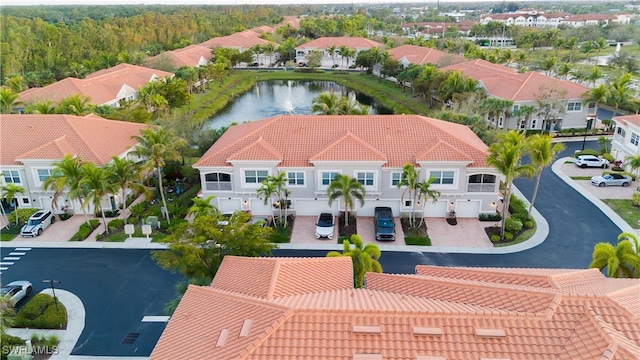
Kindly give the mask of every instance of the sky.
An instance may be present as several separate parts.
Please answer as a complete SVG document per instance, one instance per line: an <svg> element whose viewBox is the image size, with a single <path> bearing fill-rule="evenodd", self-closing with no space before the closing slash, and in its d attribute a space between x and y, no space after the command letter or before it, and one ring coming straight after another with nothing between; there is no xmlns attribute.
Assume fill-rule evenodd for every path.
<svg viewBox="0 0 640 360"><path fill-rule="evenodd" d="M407 0L113 0L109 1L101 0L3 0L2 5L21 5L25 6L36 5L130 5L143 4L148 5L152 4L171 5L184 5L197 4L220 5L238 5L242 4L257 5L302 4L369 4L374 3L378 4L401 3L417 3L429 6L434 6L438 0L413 0L415 1ZM457 2L479 2L478 0L454 0ZM440 0L441 3L450 2L455 1ZM481 3L489 0L480 0ZM496 2L501 0L492 0Z"/></svg>

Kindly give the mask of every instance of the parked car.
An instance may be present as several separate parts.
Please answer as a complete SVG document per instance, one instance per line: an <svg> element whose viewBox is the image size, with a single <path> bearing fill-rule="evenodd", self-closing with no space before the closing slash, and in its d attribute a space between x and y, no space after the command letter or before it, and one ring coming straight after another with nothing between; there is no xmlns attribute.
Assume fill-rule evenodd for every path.
<svg viewBox="0 0 640 360"><path fill-rule="evenodd" d="M318 217L316 224L315 237L318 239L323 238L332 239L334 234L334 229L335 223L333 214L328 212L322 212Z"/></svg>
<svg viewBox="0 0 640 360"><path fill-rule="evenodd" d="M31 282L27 281L14 281L0 288L0 296L9 296L13 304L15 305L21 300L28 297L32 293L33 287Z"/></svg>
<svg viewBox="0 0 640 360"><path fill-rule="evenodd" d="M381 241L395 241L395 222L394 224L392 209L389 207L375 207L374 211L374 215L375 231L376 240Z"/></svg>
<svg viewBox="0 0 640 360"><path fill-rule="evenodd" d="M591 155L579 155L575 160L575 165L582 168L592 167L601 168L607 168L609 165L609 161L605 159Z"/></svg>
<svg viewBox="0 0 640 360"><path fill-rule="evenodd" d="M22 237L29 236L33 236L33 237L41 235L46 228L51 224L55 223L55 217L51 211L47 210L39 210L33 214L23 226L20 233Z"/></svg>
<svg viewBox="0 0 640 360"><path fill-rule="evenodd" d="M269 224L269 218L262 216L255 216L250 219L250 224L256 224L261 226L262 227L267 227Z"/></svg>
<svg viewBox="0 0 640 360"><path fill-rule="evenodd" d="M591 179L591 184L597 186L601 187L610 186L621 186L626 187L630 185L632 181L632 176L613 173L612 174L608 174L601 176L593 176Z"/></svg>

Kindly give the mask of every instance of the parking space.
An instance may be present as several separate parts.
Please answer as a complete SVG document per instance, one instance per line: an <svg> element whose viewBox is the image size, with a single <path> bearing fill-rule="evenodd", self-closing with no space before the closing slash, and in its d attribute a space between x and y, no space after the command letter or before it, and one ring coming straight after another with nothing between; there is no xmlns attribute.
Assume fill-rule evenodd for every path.
<svg viewBox="0 0 640 360"><path fill-rule="evenodd" d="M31 241L35 240L40 241L47 241L54 242L67 241L78 231L79 227L86 219L84 215L75 215L64 221L62 221L56 218L56 222L45 229L42 235L35 237L23 237L19 235L11 242L19 243L21 241Z"/></svg>
<svg viewBox="0 0 640 360"><path fill-rule="evenodd" d="M336 225L334 228L334 237L330 240L325 238L321 239L315 239L315 229L317 217L307 216L296 216L291 236L291 243L304 243L327 244L333 244L337 243L338 234L337 219L336 220Z"/></svg>
<svg viewBox="0 0 640 360"><path fill-rule="evenodd" d="M574 180L580 187L589 192L600 199L631 199L635 188L639 185L637 180L632 186L624 187L619 186L607 187L599 187L592 185L589 180ZM603 174L603 169L593 168L587 168L585 169L579 168L573 164L564 163L560 170L570 177L583 176L587 176L589 177Z"/></svg>

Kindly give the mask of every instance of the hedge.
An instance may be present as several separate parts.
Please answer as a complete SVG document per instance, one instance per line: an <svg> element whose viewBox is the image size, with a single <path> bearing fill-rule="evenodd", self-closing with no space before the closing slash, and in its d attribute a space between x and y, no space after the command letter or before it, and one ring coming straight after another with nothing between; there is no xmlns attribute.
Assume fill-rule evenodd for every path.
<svg viewBox="0 0 640 360"><path fill-rule="evenodd" d="M97 227L98 226L100 221L97 219L90 219L89 222L91 226L91 227L88 226L86 222L84 222L79 226L79 230L73 235L69 241L82 241L86 239Z"/></svg>
<svg viewBox="0 0 640 360"><path fill-rule="evenodd" d="M479 221L500 221L502 218L501 214L497 212L492 214L483 213L479 215Z"/></svg>
<svg viewBox="0 0 640 360"><path fill-rule="evenodd" d="M50 295L41 293L36 295L20 309L14 318L14 326L18 327L42 329L65 329L67 324L67 315L66 308L60 302L56 300Z"/></svg>

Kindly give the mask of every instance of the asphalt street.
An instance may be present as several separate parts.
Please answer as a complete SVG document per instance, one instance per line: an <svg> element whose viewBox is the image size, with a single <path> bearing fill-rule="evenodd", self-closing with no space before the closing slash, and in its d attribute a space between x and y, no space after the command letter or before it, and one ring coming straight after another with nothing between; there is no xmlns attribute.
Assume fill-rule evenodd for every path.
<svg viewBox="0 0 640 360"><path fill-rule="evenodd" d="M55 287L67 290L78 296L84 304L86 312L85 328L72 353L76 355L149 356L167 323L140 322L144 316L166 315L163 310L166 303L176 295L175 284L182 280L182 276L172 274L158 267L150 255L150 250L112 249L30 249L2 273L3 282L18 280L30 280L34 286L34 295L49 285L42 283L43 278L61 281ZM5 247L4 243L1 252L3 257L14 249ZM135 335L128 334L139 334L132 343L123 342L125 338L132 339Z"/></svg>

